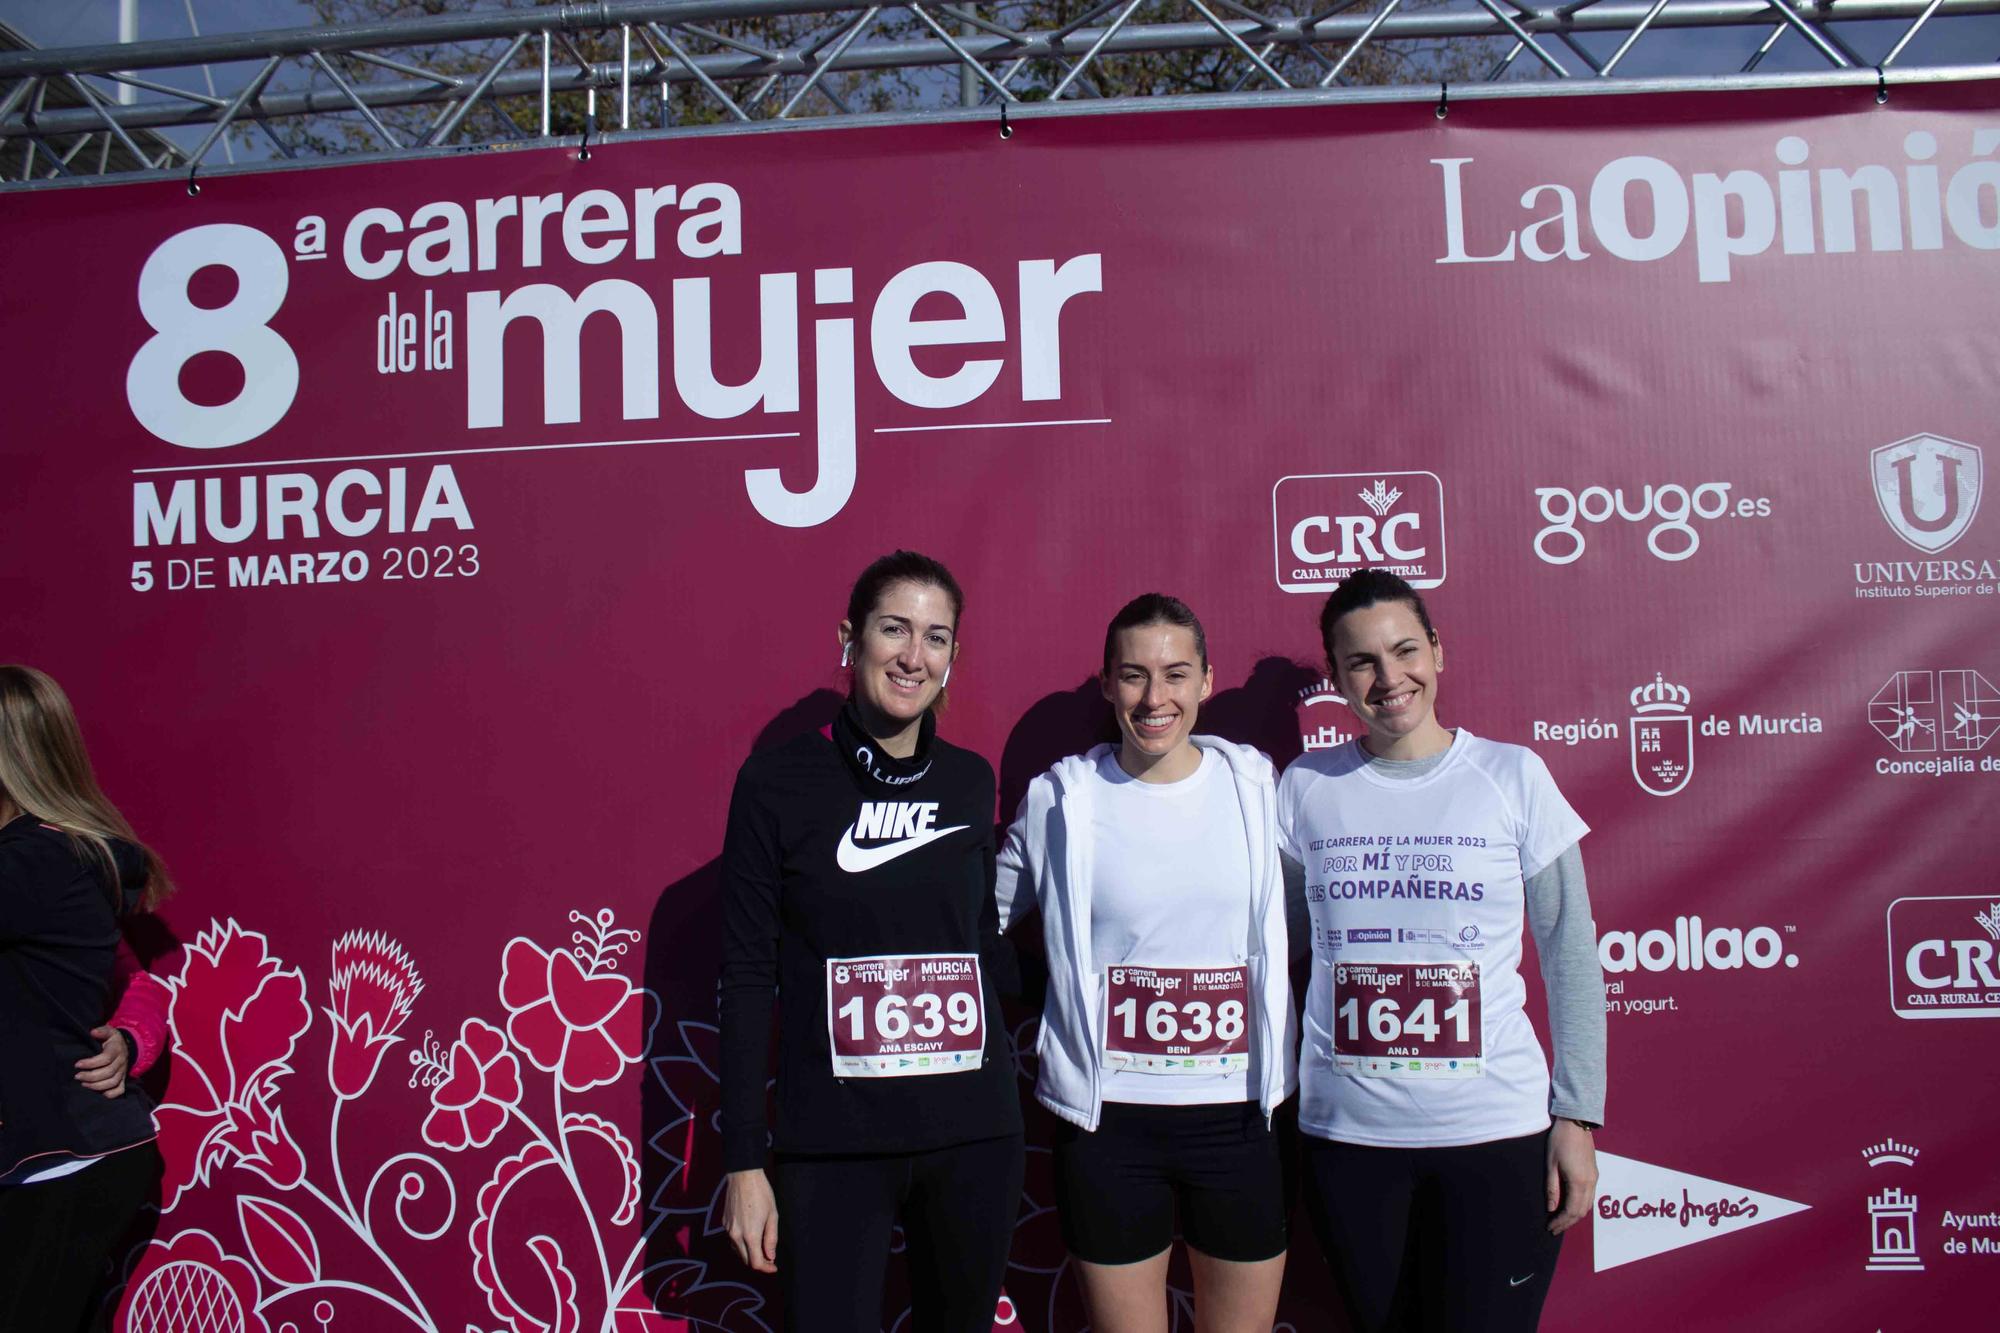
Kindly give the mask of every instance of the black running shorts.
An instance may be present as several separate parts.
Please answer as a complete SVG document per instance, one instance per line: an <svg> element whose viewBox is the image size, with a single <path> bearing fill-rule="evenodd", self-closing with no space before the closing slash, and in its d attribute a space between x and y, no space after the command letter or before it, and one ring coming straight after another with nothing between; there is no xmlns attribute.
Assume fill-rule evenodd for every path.
<svg viewBox="0 0 2000 1333"><path fill-rule="evenodd" d="M1168 1249L1178 1231L1190 1247L1214 1259L1241 1262L1265 1261L1286 1253L1292 1188L1291 1151L1293 1104L1288 1103L1272 1127L1256 1102L1184 1106L1161 1106L1105 1102L1098 1130L1089 1133L1063 1121L1054 1140L1059 1216L1065 1241L1073 1256L1090 1263L1113 1265L1144 1261Z"/></svg>

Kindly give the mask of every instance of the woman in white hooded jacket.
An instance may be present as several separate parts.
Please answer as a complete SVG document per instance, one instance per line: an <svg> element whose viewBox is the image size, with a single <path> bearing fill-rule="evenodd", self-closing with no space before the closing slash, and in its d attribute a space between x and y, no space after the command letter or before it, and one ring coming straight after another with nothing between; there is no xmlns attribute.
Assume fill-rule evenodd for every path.
<svg viewBox="0 0 2000 1333"><path fill-rule="evenodd" d="M1283 1275L1290 1196L1286 1129L1277 1116L1297 1087L1298 1027L1289 989L1285 895L1276 839L1274 767L1257 749L1192 733L1214 679L1200 622L1178 599L1150 593L1123 607L1107 630L1101 689L1117 716L1121 742L1067 758L1033 781L998 856L997 902L1002 930L1039 908L1051 978L1039 1038L1037 1099L1060 1118L1055 1147L1059 1215L1098 1333L1163 1333L1168 1328L1167 1269L1176 1228L1187 1242L1202 1327L1224 1333L1271 1328Z"/></svg>

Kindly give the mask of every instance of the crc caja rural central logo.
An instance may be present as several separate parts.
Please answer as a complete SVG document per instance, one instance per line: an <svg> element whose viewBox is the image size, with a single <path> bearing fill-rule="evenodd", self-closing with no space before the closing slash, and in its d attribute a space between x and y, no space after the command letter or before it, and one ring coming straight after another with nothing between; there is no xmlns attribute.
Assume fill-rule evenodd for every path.
<svg viewBox="0 0 2000 1333"><path fill-rule="evenodd" d="M1285 476L1273 488L1275 574L1278 587L1289 592L1324 593L1360 568L1387 568L1422 590L1439 586L1446 578L1443 487L1435 473L1420 471Z"/></svg>
<svg viewBox="0 0 2000 1333"><path fill-rule="evenodd" d="M2000 1018L2000 896L1901 897L1891 903L1886 913L1892 1009L1905 1019Z"/></svg>

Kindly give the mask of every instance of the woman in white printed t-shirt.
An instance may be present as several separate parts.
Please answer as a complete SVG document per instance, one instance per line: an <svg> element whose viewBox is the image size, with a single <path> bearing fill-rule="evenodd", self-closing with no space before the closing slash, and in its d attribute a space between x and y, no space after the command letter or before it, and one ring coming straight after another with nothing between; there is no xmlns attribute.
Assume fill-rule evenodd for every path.
<svg viewBox="0 0 2000 1333"><path fill-rule="evenodd" d="M1291 1174L1279 1151L1290 1135L1275 1118L1296 1089L1297 1025L1289 988L1283 888L1276 845L1274 769L1261 752L1192 732L1213 680L1203 628L1184 602L1150 593L1123 607L1107 629L1101 685L1117 717L1122 740L1064 760L1033 781L998 856L997 902L1003 931L1032 906L1040 909L1051 975L1039 1042L1038 1100L1061 1118L1055 1145L1059 1216L1098 1333L1165 1333L1169 1325L1166 1277L1176 1225L1188 1246L1201 1329L1224 1333L1268 1333L1275 1316L1286 1253Z"/></svg>
<svg viewBox="0 0 2000 1333"><path fill-rule="evenodd" d="M1512 1333L1537 1327L1563 1233L1590 1210L1597 1174L1592 1132L1602 1120L1604 1092L1603 986L1577 843L1587 830L1532 751L1441 726L1434 713L1444 654L1421 598L1400 577L1363 569L1330 594L1319 623L1334 682L1368 732L1355 743L1307 754L1288 767L1279 786L1280 844L1303 866L1314 952L1302 1050L1301 1143L1309 1211L1357 1331L1445 1328L1457 1333ZM1524 920L1535 936L1552 1024L1554 1080L1523 1008L1525 987L1519 971Z"/></svg>

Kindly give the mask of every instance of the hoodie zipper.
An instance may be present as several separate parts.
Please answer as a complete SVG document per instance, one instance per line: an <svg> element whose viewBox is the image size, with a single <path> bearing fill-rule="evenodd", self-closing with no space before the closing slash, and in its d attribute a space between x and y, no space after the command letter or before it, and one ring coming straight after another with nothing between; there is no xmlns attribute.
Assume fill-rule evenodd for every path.
<svg viewBox="0 0 2000 1333"><path fill-rule="evenodd" d="M1275 847L1264 843L1262 825L1265 820L1254 817L1246 802L1246 786L1261 787L1260 782L1236 780L1236 786L1243 813L1247 845L1251 848L1254 872L1257 868L1258 849L1262 845L1264 864L1254 887L1252 924L1263 960L1261 971L1269 973L1270 953L1264 938L1264 923L1271 906L1271 858L1277 854ZM1263 1102L1274 1072L1283 1070L1283 1052L1278 1049L1282 1036L1282 1026L1270 1023L1265 999L1270 979L1261 977L1255 1002L1262 1050L1259 1065L1264 1074L1264 1084L1257 1090L1259 1102ZM1241 778L1236 755L1224 749L1222 754L1234 780ZM1267 1131L1274 1125L1276 1102L1265 1108ZM1275 796L1274 791L1267 795L1260 793L1257 798L1267 811ZM1277 1075L1281 1089L1283 1077L1281 1072Z"/></svg>

